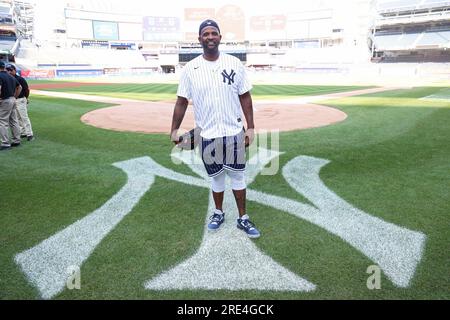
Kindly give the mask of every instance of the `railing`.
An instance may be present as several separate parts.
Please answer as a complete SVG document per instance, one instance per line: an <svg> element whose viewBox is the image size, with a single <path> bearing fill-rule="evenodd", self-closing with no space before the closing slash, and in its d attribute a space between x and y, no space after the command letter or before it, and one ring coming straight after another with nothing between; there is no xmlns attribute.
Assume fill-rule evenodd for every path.
<svg viewBox="0 0 450 320"><path fill-rule="evenodd" d="M382 17L377 19L375 23L377 27L378 26L387 25L392 25L402 23L424 22L429 21L446 20L450 19L450 11L442 11L440 12L422 13L400 16Z"/></svg>
<svg viewBox="0 0 450 320"><path fill-rule="evenodd" d="M378 6L377 11L380 15L410 12L417 11L429 10L442 8L443 9L450 8L450 1L438 1L434 2L418 0L406 0L404 1L395 1ZM395 5L395 3L399 4L401 5Z"/></svg>
<svg viewBox="0 0 450 320"><path fill-rule="evenodd" d="M390 50L390 51L401 50L409 50L430 48L445 48L450 47L450 31L434 32L425 31L420 33L405 33L397 35L375 35L374 40L377 51Z"/></svg>

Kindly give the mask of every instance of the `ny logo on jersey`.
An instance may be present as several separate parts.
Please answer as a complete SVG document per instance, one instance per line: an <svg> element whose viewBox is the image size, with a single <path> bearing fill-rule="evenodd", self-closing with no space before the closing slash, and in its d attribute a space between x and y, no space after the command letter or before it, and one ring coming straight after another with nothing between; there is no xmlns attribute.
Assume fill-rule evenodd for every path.
<svg viewBox="0 0 450 320"><path fill-rule="evenodd" d="M223 81L225 84L228 79L228 85L232 85L234 82L234 78L236 74L234 70L232 68L230 73L229 75L225 69L224 69L222 73L223 79Z"/></svg>

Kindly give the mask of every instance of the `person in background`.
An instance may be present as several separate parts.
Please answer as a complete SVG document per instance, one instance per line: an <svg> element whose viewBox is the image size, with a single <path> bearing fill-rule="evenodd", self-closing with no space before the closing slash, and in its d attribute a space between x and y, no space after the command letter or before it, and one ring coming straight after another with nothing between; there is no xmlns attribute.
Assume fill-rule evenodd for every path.
<svg viewBox="0 0 450 320"><path fill-rule="evenodd" d="M28 84L26 80L22 77L17 74L16 67L12 64L6 65L6 69L10 75L16 78L16 79L22 87L22 91L16 99L15 107L17 111L20 128L21 135L19 136L22 138L27 138L28 142L34 140L34 137L31 122L29 118L28 113L27 107L29 102L29 93L30 93Z"/></svg>
<svg viewBox="0 0 450 320"><path fill-rule="evenodd" d="M17 112L15 112L14 108L16 97L18 97L22 89L22 88L18 81L5 70L5 62L0 60L0 138L1 142L0 147L0 151L8 150L12 147L17 147L21 145L20 136L20 128L17 116ZM12 134L12 140L10 143L9 132L9 127L11 128Z"/></svg>

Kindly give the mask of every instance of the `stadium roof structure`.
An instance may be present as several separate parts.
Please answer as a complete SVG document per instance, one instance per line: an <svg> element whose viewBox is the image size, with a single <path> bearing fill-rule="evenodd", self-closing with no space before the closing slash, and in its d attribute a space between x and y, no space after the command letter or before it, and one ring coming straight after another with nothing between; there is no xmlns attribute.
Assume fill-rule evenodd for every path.
<svg viewBox="0 0 450 320"><path fill-rule="evenodd" d="M413 13L423 13L432 11L438 9L450 8L450 1L438 0L394 0L392 1L378 2L377 7L377 11L379 15L386 16Z"/></svg>

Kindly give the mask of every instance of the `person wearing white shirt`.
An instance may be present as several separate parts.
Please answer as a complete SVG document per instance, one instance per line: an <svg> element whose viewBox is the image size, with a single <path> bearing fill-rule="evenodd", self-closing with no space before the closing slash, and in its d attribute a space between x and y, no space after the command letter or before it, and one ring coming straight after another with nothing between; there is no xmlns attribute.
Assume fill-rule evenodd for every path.
<svg viewBox="0 0 450 320"><path fill-rule="evenodd" d="M189 101L192 101L196 126L200 128L201 144L201 156L207 172L212 179L212 192L216 208L210 219L208 230L217 231L224 221L225 215L222 208L225 188L225 174L229 175L239 214L237 221L237 227L245 232L251 238L258 238L261 234L250 220L246 210L245 153L245 147L251 144L254 139L254 133L253 106L250 91L252 87L249 81L244 67L239 59L219 51L220 42L222 38L218 24L209 18L200 24L198 39L203 48L203 54L187 63L182 72L177 92L177 99L174 109L170 137L175 144L180 144L178 130L184 117ZM247 131L243 128L242 113L247 124Z"/></svg>

